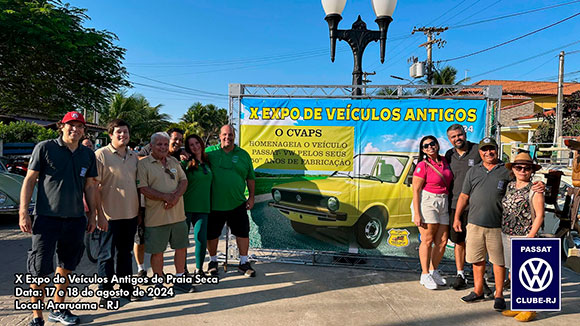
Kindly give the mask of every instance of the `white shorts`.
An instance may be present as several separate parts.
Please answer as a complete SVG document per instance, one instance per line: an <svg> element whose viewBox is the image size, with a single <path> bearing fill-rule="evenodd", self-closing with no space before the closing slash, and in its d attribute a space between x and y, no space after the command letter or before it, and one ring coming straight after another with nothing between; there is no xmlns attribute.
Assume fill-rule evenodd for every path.
<svg viewBox="0 0 580 326"><path fill-rule="evenodd" d="M449 225L448 194L434 194L423 190L421 193L421 202L420 207L422 218L422 222L428 224L438 224Z"/></svg>

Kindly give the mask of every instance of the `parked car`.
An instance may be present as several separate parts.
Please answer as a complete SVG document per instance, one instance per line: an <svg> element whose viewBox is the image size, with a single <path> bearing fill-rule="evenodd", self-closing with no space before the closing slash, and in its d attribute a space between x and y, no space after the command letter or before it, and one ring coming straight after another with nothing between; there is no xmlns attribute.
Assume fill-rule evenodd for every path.
<svg viewBox="0 0 580 326"><path fill-rule="evenodd" d="M313 232L318 227L352 227L360 247L369 249L378 247L384 237L387 228L400 228L413 226L410 208L412 197L412 174L415 168L416 154L392 152L355 155L352 173L337 171L325 179L300 181L277 185L272 188L273 201L269 205L276 208L289 219L294 230L299 233L307 234Z"/></svg>
<svg viewBox="0 0 580 326"><path fill-rule="evenodd" d="M3 161L8 172L20 175L25 176L28 170L28 166L30 158L30 154L26 156L21 156L17 157L7 158Z"/></svg>
<svg viewBox="0 0 580 326"><path fill-rule="evenodd" d="M13 173L9 173L3 163L3 160L0 160L0 215L13 215L18 214L20 199L20 192L24 178L24 177ZM35 188L29 208L29 212L32 212L36 201L36 190Z"/></svg>

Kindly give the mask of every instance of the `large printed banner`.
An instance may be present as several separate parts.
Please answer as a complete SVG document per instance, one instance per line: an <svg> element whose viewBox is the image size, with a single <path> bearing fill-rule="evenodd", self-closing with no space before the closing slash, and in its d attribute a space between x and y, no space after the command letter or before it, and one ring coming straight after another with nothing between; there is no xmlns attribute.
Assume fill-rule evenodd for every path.
<svg viewBox="0 0 580 326"><path fill-rule="evenodd" d="M484 137L486 120L486 100L429 99L373 100L325 99L243 99L240 114L240 145L251 155L257 174L256 187L257 203L252 211L251 246L272 249L307 249L339 251L366 249L378 254L398 254L416 257L417 230L411 222L410 207L412 197L411 180L421 137L432 134L439 140L441 156L451 147L446 136L446 130L451 124L460 123L466 131L468 140L477 142Z"/></svg>

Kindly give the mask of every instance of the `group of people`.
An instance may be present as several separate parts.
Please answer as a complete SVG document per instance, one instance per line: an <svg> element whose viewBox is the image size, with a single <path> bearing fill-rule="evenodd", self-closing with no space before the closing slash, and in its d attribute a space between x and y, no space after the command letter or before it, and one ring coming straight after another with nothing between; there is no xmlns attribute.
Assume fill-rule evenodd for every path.
<svg viewBox="0 0 580 326"><path fill-rule="evenodd" d="M104 279L98 286L103 290L113 290L112 276L123 277L132 275L132 254L134 250L140 278L148 276L144 264L144 252L151 254L150 265L158 280L163 280L164 252L169 244L174 251L175 277L187 275L187 251L190 228L194 229L195 249L195 268L193 275L218 277L217 249L219 237L226 222L235 236L240 254L239 272L250 277L257 275L248 260L250 224L247 213L254 205L255 176L250 155L234 143L236 130L229 124L220 129L219 144L206 148L203 139L196 134L184 136L184 131L177 129L153 133L149 144L137 152L129 149L130 125L121 119L112 120L107 127L111 143L95 151L81 143L86 127L84 117L75 110L66 114L59 124L60 135L57 139L41 142L34 149L21 192L20 229L32 234L32 247L28 253L27 271L33 276L44 277L54 273L53 258L56 251L58 262L55 273L65 277L77 268L83 254L84 232L102 231L98 261L98 275ZM514 312L507 310L503 294L505 269L510 267L510 239L514 237L536 237L543 221L544 211L543 183L531 184L532 174L540 168L527 153L519 153L513 162L505 164L499 160L497 142L488 136L477 144L468 142L462 125L454 124L447 129L447 137L453 147L441 157L439 141L433 136L422 137L419 144L419 157L413 176L413 220L421 235L419 254L422 272L419 283L429 290L448 285L437 269L449 238L454 244L457 274L452 285L456 290L465 288L467 283L464 271L465 261L473 266L474 291L461 298L464 302L477 302L494 295L494 309L520 320L532 320L536 314L532 312ZM78 324L81 320L67 309L50 311L48 320L68 325ZM495 295L483 280L488 257L493 266L495 281ZM68 282L56 285L54 302L64 302ZM36 185L38 184L34 223L27 209ZM175 283L173 289L185 293L196 291L192 283ZM31 325L44 325L42 309L34 310ZM136 300L131 283L121 283L120 288L127 291L126 300ZM210 257L206 272L203 267L207 250ZM31 284L32 289L44 289L46 284ZM102 297L101 304L117 299ZM151 286L164 287L163 281L159 281ZM32 302L43 300L41 296L32 298Z"/></svg>
<svg viewBox="0 0 580 326"><path fill-rule="evenodd" d="M151 254L151 268L158 281L151 286L164 287L164 253L168 245L174 250L175 277L187 274L186 264L190 230L193 225L195 244L195 274L202 278L207 275L203 268L207 247L210 257L207 274L218 277L217 246L225 222L229 226L236 239L240 254L239 272L249 277L257 275L248 260L249 238L249 219L246 211L254 206L255 175L249 154L234 143L235 131L231 125L225 125L220 129L219 144L207 148L199 135L188 135L183 150L184 132L178 129L152 134L150 144L137 153L129 149L130 125L121 119L112 120L107 127L111 143L95 151L81 144L86 128L84 117L74 110L65 115L58 125L61 133L57 139L41 142L34 149L21 192L20 229L32 234L32 248L28 251L27 272L36 277L45 277L55 273L65 277L77 268L83 254L85 232L92 232L97 228L102 231L98 261L98 275L104 281L99 284L100 290L113 290L112 277L132 276L132 250L139 267L138 276L148 276L144 266L144 252ZM78 324L81 320L68 309L57 309L49 313L48 320L66 325ZM131 282L119 284L126 300L137 300ZM26 208L37 184L37 202L33 222ZM68 282L56 285L54 302L63 303ZM194 284L177 282L172 286L177 292L195 292ZM42 309L33 310L33 318L29 325L44 325ZM31 284L31 288L43 290L46 284ZM103 296L100 303L105 306L108 300L119 300ZM56 251L58 263L55 271L52 260ZM45 296L31 297L33 303L43 300ZM244 195L247 187L250 196Z"/></svg>
<svg viewBox="0 0 580 326"><path fill-rule="evenodd" d="M462 125L454 124L447 129L447 137L452 146L443 156L439 154L440 146L436 136L425 136L420 140L418 161L413 176L413 201L412 208L413 222L418 227L421 237L419 252L422 272L419 283L426 288L433 290L447 285L447 280L442 277L437 268L442 258L449 238L455 244L454 249L457 272L452 287L457 290L465 288L467 283L464 271L465 262L471 263L473 268L474 290L460 299L467 303L475 302L494 297L494 309L523 322L535 318L535 312L518 312L507 310L503 294L506 268L510 269L510 239L514 237L537 237L544 219L544 184L540 182L532 183L532 177L541 167L525 152L519 153L512 162L505 164L499 159L497 142L493 138L485 137L477 144L467 141ZM487 257L492 264L495 283L495 294L489 287L484 279Z"/></svg>

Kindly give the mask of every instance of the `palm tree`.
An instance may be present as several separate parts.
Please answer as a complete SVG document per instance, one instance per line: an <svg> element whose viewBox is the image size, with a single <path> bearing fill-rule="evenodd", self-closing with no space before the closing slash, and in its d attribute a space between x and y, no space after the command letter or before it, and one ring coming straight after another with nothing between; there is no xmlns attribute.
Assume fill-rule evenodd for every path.
<svg viewBox="0 0 580 326"><path fill-rule="evenodd" d="M197 133L203 139L206 144L210 143L217 138L219 134L219 130L224 124L228 123L228 119L227 110L220 108L213 104L208 104L204 105L199 102L197 102L190 106L190 107L180 120L179 126L185 130L186 134Z"/></svg>
<svg viewBox="0 0 580 326"><path fill-rule="evenodd" d="M115 93L111 99L108 106L101 115L101 121L105 124L114 119L123 119L131 125L131 141L137 143L145 143L149 142L150 137L153 133L166 130L170 124L169 119L169 115L160 112L162 105L152 106L146 98L140 94L134 94L128 97L123 93Z"/></svg>
<svg viewBox="0 0 580 326"><path fill-rule="evenodd" d="M456 81L457 69L451 66L447 65L440 69L435 68L433 71L433 76L432 80L434 85L460 85L464 82L469 80L469 78L461 79L463 80ZM447 91L444 87L440 89L434 89L431 93L440 94L444 93ZM424 79L418 82L424 85L429 85L427 77ZM428 92L424 89L420 89L416 92L424 94Z"/></svg>

